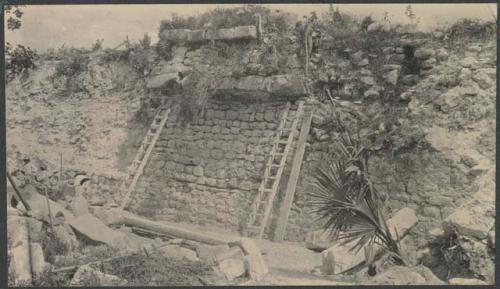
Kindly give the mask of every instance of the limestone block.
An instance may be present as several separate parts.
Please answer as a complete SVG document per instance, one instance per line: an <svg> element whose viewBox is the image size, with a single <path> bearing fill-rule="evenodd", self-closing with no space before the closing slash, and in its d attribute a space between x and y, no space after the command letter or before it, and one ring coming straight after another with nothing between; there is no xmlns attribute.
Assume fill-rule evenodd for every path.
<svg viewBox="0 0 500 289"><path fill-rule="evenodd" d="M232 280L245 274L245 266L243 260L239 259L232 258L230 259L226 259L220 262L218 267L228 280Z"/></svg>
<svg viewBox="0 0 500 289"><path fill-rule="evenodd" d="M169 245L158 248L158 250L163 256L179 260L185 259L191 261L198 261L199 259L196 252L192 250L182 247L178 245Z"/></svg>
<svg viewBox="0 0 500 289"><path fill-rule="evenodd" d="M458 209L443 220L443 227L446 230L457 230L459 234L466 236L474 237L481 240L487 238L489 230L494 224L494 217L485 217L485 213L489 211L494 211L494 205L483 202L476 204L472 203Z"/></svg>
<svg viewBox="0 0 500 289"><path fill-rule="evenodd" d="M414 56L419 59L428 59L434 56L435 55L435 51L433 49L425 48L420 48L415 51Z"/></svg>

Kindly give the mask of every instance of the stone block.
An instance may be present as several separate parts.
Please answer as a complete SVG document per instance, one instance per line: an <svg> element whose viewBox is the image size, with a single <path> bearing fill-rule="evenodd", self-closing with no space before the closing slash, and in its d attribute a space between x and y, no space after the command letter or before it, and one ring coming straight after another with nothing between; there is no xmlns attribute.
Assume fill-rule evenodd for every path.
<svg viewBox="0 0 500 289"><path fill-rule="evenodd" d="M245 274L245 266L243 260L239 259L232 258L230 259L226 259L220 262L218 267L219 269L225 276L228 280L232 280Z"/></svg>
<svg viewBox="0 0 500 289"><path fill-rule="evenodd" d="M266 274L270 273L269 272L268 268L263 259L263 258L257 255L247 255L245 256L244 257L244 261L245 269L249 277L253 280L260 281Z"/></svg>
<svg viewBox="0 0 500 289"><path fill-rule="evenodd" d="M158 252L165 257L174 259L179 260L185 259L194 262L199 260L195 251L182 247L178 245L169 245L158 248Z"/></svg>
<svg viewBox="0 0 500 289"><path fill-rule="evenodd" d="M435 55L435 51L433 49L425 48L420 48L415 51L414 56L419 59L428 59L434 56Z"/></svg>
<svg viewBox="0 0 500 289"><path fill-rule="evenodd" d="M482 202L478 204L469 204L458 209L443 220L443 228L447 231L457 231L461 235L472 237L482 240L487 238L489 230L494 224L494 218L485 216L486 212L494 210L494 203L493 205Z"/></svg>

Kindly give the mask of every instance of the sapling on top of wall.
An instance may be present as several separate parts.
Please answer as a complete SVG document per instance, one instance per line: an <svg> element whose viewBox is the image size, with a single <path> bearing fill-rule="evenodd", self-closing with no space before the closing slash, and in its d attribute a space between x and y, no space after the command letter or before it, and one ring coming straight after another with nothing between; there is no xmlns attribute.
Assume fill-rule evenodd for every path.
<svg viewBox="0 0 500 289"><path fill-rule="evenodd" d="M363 248L368 252L373 252L373 246L377 245L390 255L396 263L404 265L405 263L400 250L399 237L391 234L386 221L387 217L384 205L384 196L377 191L370 180L368 169L368 160L371 152L363 146L359 137L354 137L339 121L337 123L341 128L340 138L337 146L318 167L312 183L312 189L310 193L313 209L320 219L325 220L324 229L329 232L332 239L340 241L342 245L351 244L350 250L356 253ZM373 261L373 254L367 254L368 258L367 262L369 266Z"/></svg>

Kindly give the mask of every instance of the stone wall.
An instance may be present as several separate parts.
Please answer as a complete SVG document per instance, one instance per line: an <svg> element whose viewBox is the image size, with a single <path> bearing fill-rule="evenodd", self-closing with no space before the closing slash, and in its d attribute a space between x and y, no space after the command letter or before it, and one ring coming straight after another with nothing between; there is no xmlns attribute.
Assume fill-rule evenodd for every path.
<svg viewBox="0 0 500 289"><path fill-rule="evenodd" d="M131 209L139 213L160 219L183 221L205 225L213 225L236 231L239 227L243 217L259 187L265 165L285 102L268 102L250 103L237 100L227 101L211 100L204 115L192 123L184 124L170 120L163 131L143 175L139 182L131 204Z"/></svg>

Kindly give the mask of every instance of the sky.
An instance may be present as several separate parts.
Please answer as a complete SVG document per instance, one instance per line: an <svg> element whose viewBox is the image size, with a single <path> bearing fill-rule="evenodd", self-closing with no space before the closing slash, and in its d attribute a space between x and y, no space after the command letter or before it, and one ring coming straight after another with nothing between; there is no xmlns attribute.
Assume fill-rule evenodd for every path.
<svg viewBox="0 0 500 289"><path fill-rule="evenodd" d="M98 39L104 39L103 47L113 47L119 44L128 36L131 41L139 40L146 33L152 37L154 43L157 39L160 20L169 18L174 13L181 15L195 15L220 6L227 7L243 6L240 4L156 4L154 5L30 5L23 7L22 28L15 31L6 31L5 37L7 42L26 45L41 51L62 46L89 47ZM412 8L417 17L420 17L420 29L427 31L434 29L439 25L454 22L462 18L477 18L487 20L493 20L492 12L496 17L496 6L492 4L453 4L412 4ZM383 18L384 12L388 12L393 23L408 23L408 19L405 14L406 4L335 4L342 12L362 16L370 15L376 19ZM320 13L328 10L328 4L265 4L272 9L278 9L298 14L300 16L308 14L313 11Z"/></svg>

